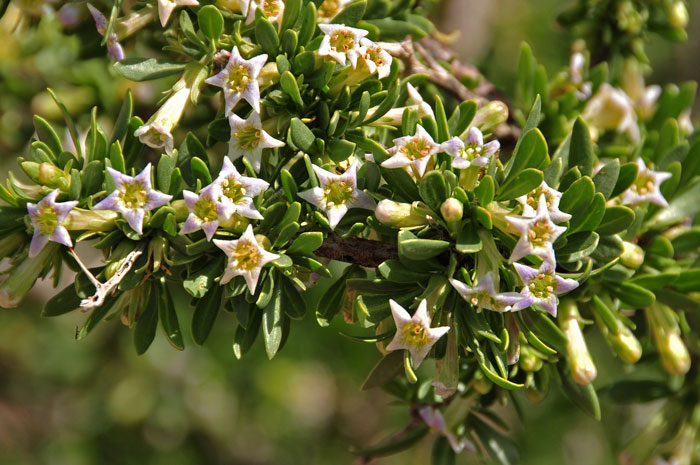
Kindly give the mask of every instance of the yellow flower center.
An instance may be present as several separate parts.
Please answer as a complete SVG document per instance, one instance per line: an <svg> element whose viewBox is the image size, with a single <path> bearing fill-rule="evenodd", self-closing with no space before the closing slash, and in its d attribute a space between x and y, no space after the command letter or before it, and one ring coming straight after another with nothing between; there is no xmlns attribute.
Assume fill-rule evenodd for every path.
<svg viewBox="0 0 700 465"><path fill-rule="evenodd" d="M136 209L144 207L148 199L148 193L143 183L136 181L126 183L121 194L121 199L125 207L129 209Z"/></svg>
<svg viewBox="0 0 700 465"><path fill-rule="evenodd" d="M205 197L204 198L200 197L194 205L193 211L196 216L205 223L218 220L218 213L217 209L216 204L212 199Z"/></svg>
<svg viewBox="0 0 700 465"><path fill-rule="evenodd" d="M655 185L653 178L647 174L643 173L640 173L634 183L630 187L630 189L640 195L645 195L653 192Z"/></svg>
<svg viewBox="0 0 700 465"><path fill-rule="evenodd" d="M331 36L330 44L333 49L337 51L343 52L347 52L355 47L355 40L353 35L348 31L340 31Z"/></svg>
<svg viewBox="0 0 700 465"><path fill-rule="evenodd" d="M236 261L237 267L246 271L251 271L257 267L262 257L258 245L246 240L240 239L234 251L233 256Z"/></svg>
<svg viewBox="0 0 700 465"><path fill-rule="evenodd" d="M252 125L248 125L241 129L237 132L232 135L237 141L240 148L244 150L252 150L258 147L262 139L262 130Z"/></svg>
<svg viewBox="0 0 700 465"><path fill-rule="evenodd" d="M56 211L53 207L46 205L48 206L39 207L38 212L37 210L36 220L39 226L39 229L43 235L52 235L58 225L58 215Z"/></svg>
<svg viewBox="0 0 700 465"><path fill-rule="evenodd" d="M430 145L426 139L419 137L415 137L399 149L401 153L402 153L411 160L416 160L424 157L429 155L431 151Z"/></svg>
<svg viewBox="0 0 700 465"><path fill-rule="evenodd" d="M325 18L330 19L336 16L340 9L340 5L338 0L326 0L317 8L317 13L320 18Z"/></svg>
<svg viewBox="0 0 700 465"><path fill-rule="evenodd" d="M238 92L241 92L247 88L249 84L251 79L249 69L243 65L236 65L230 72L228 76L228 84L230 88Z"/></svg>
<svg viewBox="0 0 700 465"><path fill-rule="evenodd" d="M532 279L528 285L530 291L536 298L546 298L555 292L557 285L555 277L550 271L546 273L539 273L536 277Z"/></svg>
<svg viewBox="0 0 700 465"><path fill-rule="evenodd" d="M238 203L244 196L245 198L247 192L244 184L237 180L235 177L232 176L226 179L221 183L221 187L224 195L230 199L234 203Z"/></svg>
<svg viewBox="0 0 700 465"><path fill-rule="evenodd" d="M353 198L352 194L353 190L351 183L344 181L332 181L324 187L324 196L328 207L345 204L346 202L350 202Z"/></svg>
<svg viewBox="0 0 700 465"><path fill-rule="evenodd" d="M423 327L419 324L414 322L410 322L403 327L401 336L404 342L408 345L416 347L423 346L428 343L428 335Z"/></svg>
<svg viewBox="0 0 700 465"><path fill-rule="evenodd" d="M550 193L546 191L540 186L533 190L527 194L527 204L533 208L533 209L537 210L539 204L539 200L542 194L544 194L546 202L548 209L551 209L553 197Z"/></svg>
<svg viewBox="0 0 700 465"><path fill-rule="evenodd" d="M266 17L274 17L278 16L281 12L280 0L268 0L263 2L263 11Z"/></svg>
<svg viewBox="0 0 700 465"><path fill-rule="evenodd" d="M532 246L537 247L542 247L550 241L552 237L551 234L551 226L545 221L538 221L532 226L528 232L528 239Z"/></svg>

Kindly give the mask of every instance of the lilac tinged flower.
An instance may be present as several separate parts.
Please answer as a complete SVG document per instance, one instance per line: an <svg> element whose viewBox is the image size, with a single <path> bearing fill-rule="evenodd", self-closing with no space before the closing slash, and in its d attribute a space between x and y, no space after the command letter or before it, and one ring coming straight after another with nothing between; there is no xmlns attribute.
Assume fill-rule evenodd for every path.
<svg viewBox="0 0 700 465"><path fill-rule="evenodd" d="M227 115L231 113L238 102L242 99L246 100L252 107L255 113L260 113L260 94L259 85L257 79L263 67L267 61L268 56L265 54L258 55L248 60L243 59L240 54L238 48L234 46L227 64L219 73L206 79L204 82L223 89L225 100L225 112Z"/></svg>
<svg viewBox="0 0 700 465"><path fill-rule="evenodd" d="M638 169L637 176L634 182L624 193L622 197L622 203L627 204L636 205L645 202L649 202L657 205L661 207L667 207L668 203L661 193L660 188L661 184L673 175L670 173L650 170L641 158L637 158L637 162Z"/></svg>
<svg viewBox="0 0 700 465"><path fill-rule="evenodd" d="M187 190L183 190L183 196L186 204L190 212L185 222L180 231L180 234L188 234L201 229L205 232L207 240L211 241L216 232L221 219L227 219L233 212L232 207L221 201L222 194L220 185L213 183L201 189L199 195Z"/></svg>
<svg viewBox="0 0 700 465"><path fill-rule="evenodd" d="M388 151L392 156L380 164L386 168L405 168L410 166L418 177L422 177L426 171L429 164L433 156L439 151L440 147L421 125L417 125L416 131L414 135L397 138L393 140L394 146Z"/></svg>
<svg viewBox="0 0 700 465"><path fill-rule="evenodd" d="M393 300L389 300L393 317L396 327L396 333L391 342L387 345L386 350L391 351L405 349L410 352L413 364L417 368L423 361L429 353L431 348L442 336L448 332L450 328L448 326L431 328L431 319L427 311L427 300L423 299L420 303L415 313L412 317L403 307Z"/></svg>
<svg viewBox="0 0 700 465"><path fill-rule="evenodd" d="M392 56L378 44L368 39L364 38L360 42L360 55L371 74L377 73L377 78L382 79L388 76L391 72Z"/></svg>
<svg viewBox="0 0 700 465"><path fill-rule="evenodd" d="M278 258L279 255L269 252L259 245L256 239L251 224L238 240L222 240L214 239L214 244L225 252L228 258L226 269L220 283L224 284L228 282L236 276L243 276L251 294L255 292L260 273L263 267L268 263Z"/></svg>
<svg viewBox="0 0 700 465"><path fill-rule="evenodd" d="M455 453L458 454L465 450L476 451L476 447L472 442L465 438L458 440L455 434L450 431L447 426L444 418L441 412L437 409L430 406L427 406L420 409L418 413L428 427L445 437Z"/></svg>
<svg viewBox="0 0 700 465"><path fill-rule="evenodd" d="M272 148L283 147L285 143L270 136L263 128L259 114L254 112L247 119L243 119L235 114L229 115L229 120L231 131L231 138L229 144L228 156L234 160L244 155L251 163L255 171L259 172L262 161L262 151L266 148Z"/></svg>
<svg viewBox="0 0 700 465"><path fill-rule="evenodd" d="M329 56L341 65L345 65L348 59L353 69L357 67L357 61L360 54L360 40L367 35L369 31L350 27L340 24L319 24L318 26L324 34L323 38L318 51L318 56Z"/></svg>
<svg viewBox="0 0 700 465"><path fill-rule="evenodd" d="M527 217L531 217L535 216L539 204L539 200L543 194L546 200L547 207L551 218L553 222L558 223L564 222L572 219L570 215L559 210L559 204L563 193L549 187L544 180L539 186L531 191L527 194L516 199L523 206L522 216Z"/></svg>
<svg viewBox="0 0 700 465"><path fill-rule="evenodd" d="M521 294L532 301L532 305L536 305L542 308L555 317L557 313L557 295L565 293L577 288L579 284L576 280L563 278L555 274L554 267L551 263L544 261L538 270L519 263L514 263L514 266L524 285Z"/></svg>
<svg viewBox="0 0 700 465"><path fill-rule="evenodd" d="M107 39L107 46L109 55L119 62L125 58L122 46L119 43L116 33L112 30ZM105 16L98 10L89 3L87 3L88 8L95 22L97 31L103 36L107 33L108 22Z"/></svg>
<svg viewBox="0 0 700 465"><path fill-rule="evenodd" d="M325 211L332 229L334 229L350 208L361 208L371 210L375 209L375 203L369 195L357 188L357 164L353 163L341 176L325 170L312 164L315 173L319 180L320 186L298 193L300 197L315 206Z"/></svg>
<svg viewBox="0 0 700 465"><path fill-rule="evenodd" d="M514 311L521 310L531 305L533 299L527 298L520 294L515 292L510 292L498 293L495 287L495 278L493 272L488 272L480 278L473 287L455 279L449 280L452 285L465 300L474 306L479 310L485 309L499 312Z"/></svg>
<svg viewBox="0 0 700 465"><path fill-rule="evenodd" d="M324 0L318 8L317 11L317 18L319 23L328 23L332 20L349 4L354 0Z"/></svg>
<svg viewBox="0 0 700 465"><path fill-rule="evenodd" d="M245 217L259 220L264 218L256 209L252 199L269 187L269 183L263 180L251 177L242 176L237 170L229 158L224 158L224 163L222 169L214 183L220 187L221 191L221 201L229 206L231 210Z"/></svg>
<svg viewBox="0 0 700 465"><path fill-rule="evenodd" d="M60 189L55 189L36 204L28 203L27 208L29 215L30 221L34 229L33 235L30 246L29 256L34 257L42 250L48 241L52 241L72 248L72 241L64 223L68 215L78 203L77 201L59 202L55 202L60 193Z"/></svg>
<svg viewBox="0 0 700 465"><path fill-rule="evenodd" d="M444 152L453 157L452 166L458 169L466 169L472 165L482 167L484 167L488 165L492 156L500 149L500 143L496 140L484 144L483 139L483 135L478 128L472 127L469 132L465 143L457 137L443 143L440 147L440 151Z"/></svg>
<svg viewBox="0 0 700 465"><path fill-rule="evenodd" d="M176 7L181 6L198 6L199 2L196 0L158 0L158 13L159 17L162 27L166 26L172 13Z"/></svg>
<svg viewBox="0 0 700 465"><path fill-rule="evenodd" d="M510 216L506 216L506 220L518 231L520 238L515 247L509 259L510 264L528 255L536 255L542 258L545 262L555 263L555 256L552 244L567 228L558 226L552 221L548 208L545 194L541 194L536 213L533 218L527 218Z"/></svg>
<svg viewBox="0 0 700 465"><path fill-rule="evenodd" d="M134 136L138 137L141 142L153 148L160 149L164 149L168 154L172 154L174 147L174 141L171 131L178 123L190 98L191 90L183 81L180 81L173 87L177 89L168 99L155 114L153 114L146 124L140 127L134 132Z"/></svg>
<svg viewBox="0 0 700 465"><path fill-rule="evenodd" d="M149 162L139 175L131 177L109 167L108 172L116 184L116 189L104 199L94 206L93 210L111 210L122 214L132 229L142 235L143 223L145 212L161 206L170 201L172 196L153 190L151 182L151 166Z"/></svg>

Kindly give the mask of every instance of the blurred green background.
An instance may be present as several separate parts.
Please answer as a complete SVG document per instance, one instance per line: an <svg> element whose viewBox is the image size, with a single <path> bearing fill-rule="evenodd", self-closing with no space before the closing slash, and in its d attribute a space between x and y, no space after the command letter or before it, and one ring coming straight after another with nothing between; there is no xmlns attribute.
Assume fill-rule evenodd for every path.
<svg viewBox="0 0 700 465"><path fill-rule="evenodd" d="M268 362L260 339L243 361L236 360L231 349L234 325L232 316L223 311L205 347L188 346L184 352L175 351L159 336L145 356L135 356L130 331L114 320L101 325L87 338L76 343L74 330L84 322L85 314L75 313L53 319L41 319L40 310L51 292L49 283L42 283L19 309L0 311L0 465L21 464L81 465L86 464L350 464L355 462L348 447L369 445L401 428L407 421L406 409L379 390L360 392L360 386L379 355L372 345L353 342L338 335L335 329L320 329L311 316L296 323L284 351ZM92 24L72 29L83 9L62 9L58 15L43 14L33 17L30 32L19 33L29 24L6 16L0 22L0 159L2 175L14 167L15 156L25 154L32 131L31 114L37 113L55 123L61 118L44 88L54 87L85 127L90 107L98 103L102 115L115 116L127 87L135 92L138 115L148 118L149 105L165 87L162 83L133 85L112 75ZM520 0L445 0L438 21L445 32L462 32L454 47L465 60L477 64L487 77L506 93L514 78L520 42L529 41L538 59L552 73L568 63L571 38L554 23L565 2L554 0L527 2ZM604 398L602 423L587 417L555 391L544 403L533 405L522 395L516 396L524 410L525 427L509 406L503 408L526 465L612 465L621 446L647 421L654 405L631 409L612 406ZM691 3L689 42L676 46L660 40L649 48L654 73L648 81L658 83L697 79L700 72L695 58L700 50L700 10ZM597 333L590 336L599 367L598 388L625 374ZM419 448L376 461L380 464L428 464L432 438L426 438ZM183 329L190 318L190 310L184 306L178 309ZM460 464L480 463L466 452L457 459ZM64 36L60 28L67 27L74 35ZM186 121L197 122L197 115L188 114ZM127 55L139 55L139 50L127 49Z"/></svg>

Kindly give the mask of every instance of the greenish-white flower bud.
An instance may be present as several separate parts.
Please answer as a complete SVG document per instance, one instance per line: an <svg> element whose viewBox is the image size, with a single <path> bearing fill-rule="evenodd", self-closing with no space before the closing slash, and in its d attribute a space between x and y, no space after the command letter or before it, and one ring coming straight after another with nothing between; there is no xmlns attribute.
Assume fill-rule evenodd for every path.
<svg viewBox="0 0 700 465"><path fill-rule="evenodd" d="M376 218L381 222L386 225L399 228L404 227L417 227L426 225L428 222L424 215L421 215L415 212L411 204L391 201L386 199L379 202L376 208L375 213Z"/></svg>
<svg viewBox="0 0 700 465"><path fill-rule="evenodd" d="M498 100L494 100L478 109L476 114L471 124L472 127L478 127L483 132L488 132L497 126L506 122L508 118L509 112L506 104Z"/></svg>
<svg viewBox="0 0 700 465"><path fill-rule="evenodd" d="M675 375L684 375L689 371L691 363L689 353L686 346L677 332L670 332L657 339L657 346L664 369L669 373Z"/></svg>
<svg viewBox="0 0 700 465"><path fill-rule="evenodd" d="M493 387L493 383L487 379L481 370L476 370L473 377L472 383L472 387L480 394L484 395L491 391Z"/></svg>
<svg viewBox="0 0 700 465"><path fill-rule="evenodd" d="M575 302L570 299L563 299L559 306L559 325L567 340L566 348L573 380L577 383L583 385L589 384L597 377L597 370L587 347L580 325L580 315Z"/></svg>
<svg viewBox="0 0 700 465"><path fill-rule="evenodd" d="M688 25L689 16L687 8L684 2L680 0L676 0L671 6L669 10L669 18L671 25L675 28L679 29L683 29Z"/></svg>
<svg viewBox="0 0 700 465"><path fill-rule="evenodd" d="M272 244L270 240L267 236L261 234L257 234L256 233L255 238L259 245L264 249L268 251L272 248Z"/></svg>
<svg viewBox="0 0 700 465"><path fill-rule="evenodd" d="M105 231L113 228L116 220L119 216L117 212L106 210L87 210L78 208L74 208L68 215L63 225L67 230Z"/></svg>
<svg viewBox="0 0 700 465"><path fill-rule="evenodd" d="M452 223L461 221L463 214L463 204L458 200L454 198L450 197L444 201L440 207L440 211L442 215L444 220L449 223Z"/></svg>
<svg viewBox="0 0 700 465"><path fill-rule="evenodd" d="M617 354L623 362L631 364L636 363L641 358L642 352L642 348L639 341L629 328L621 324L620 323L621 328L618 334L609 333L608 338Z"/></svg>
<svg viewBox="0 0 700 465"><path fill-rule="evenodd" d="M623 245L623 251L620 257L620 262L625 266L632 269L636 269L640 267L644 261L645 255L644 250L639 246L633 243L624 240Z"/></svg>
<svg viewBox="0 0 700 465"><path fill-rule="evenodd" d="M539 370L543 367L543 362L541 358L527 345L522 344L520 350L519 366L524 370L533 372Z"/></svg>

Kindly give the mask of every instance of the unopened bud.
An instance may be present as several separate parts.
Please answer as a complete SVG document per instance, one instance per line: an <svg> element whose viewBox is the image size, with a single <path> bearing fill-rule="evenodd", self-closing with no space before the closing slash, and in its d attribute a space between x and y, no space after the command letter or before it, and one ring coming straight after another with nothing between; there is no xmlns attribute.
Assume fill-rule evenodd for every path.
<svg viewBox="0 0 700 465"><path fill-rule="evenodd" d="M670 332L657 340L657 346L664 369L669 373L675 375L684 375L690 370L690 357L686 346L677 332Z"/></svg>
<svg viewBox="0 0 700 465"><path fill-rule="evenodd" d="M396 202L389 200L383 200L378 203L375 213L376 218L382 223L389 226L401 228L402 227L414 227L423 226L427 224L425 216L415 213L412 204Z"/></svg>
<svg viewBox="0 0 700 465"><path fill-rule="evenodd" d="M39 165L38 182L52 188L57 188L67 192L70 187L70 177L62 170L50 163L44 162Z"/></svg>
<svg viewBox="0 0 700 465"><path fill-rule="evenodd" d="M461 221L463 214L463 204L458 200L454 198L450 197L444 201L440 207L440 211L445 221L449 223L453 223Z"/></svg>
<svg viewBox="0 0 700 465"><path fill-rule="evenodd" d="M620 262L625 266L631 269L636 269L640 267L644 261L645 257L644 250L639 246L631 242L623 241L623 250L620 256Z"/></svg>
<svg viewBox="0 0 700 465"><path fill-rule="evenodd" d="M30 161L24 161L20 163L20 166L25 173L33 180L38 181L39 175L39 163L34 162Z"/></svg>
<svg viewBox="0 0 700 465"><path fill-rule="evenodd" d="M473 377L472 386L477 393L484 395L491 391L493 385L491 381L486 378L482 371L477 369L474 373Z"/></svg>
<svg viewBox="0 0 700 465"><path fill-rule="evenodd" d="M238 213L233 213L228 219L224 219L220 220L219 226L224 229L226 229L239 234L242 234L246 229L250 223L250 220L243 216ZM261 245L265 247L262 243Z"/></svg>
<svg viewBox="0 0 700 465"><path fill-rule="evenodd" d="M256 233L255 238L259 245L264 249L268 251L272 248L272 244L270 240L267 236L261 234L257 234Z"/></svg>
<svg viewBox="0 0 700 465"><path fill-rule="evenodd" d="M538 371L542 368L543 364L542 360L529 346L525 345L521 345L520 352L519 365L523 370L533 372Z"/></svg>
<svg viewBox="0 0 700 465"><path fill-rule="evenodd" d="M476 114L471 124L472 127L478 127L483 132L488 132L497 126L506 122L509 114L508 108L506 104L495 99L477 110Z"/></svg>
<svg viewBox="0 0 700 465"><path fill-rule="evenodd" d="M559 310L559 325L567 340L566 348L573 380L577 383L583 385L589 384L597 377L597 370L589 352L579 322L580 316L575 302L569 299L565 299L560 303Z"/></svg>
<svg viewBox="0 0 700 465"><path fill-rule="evenodd" d="M683 29L688 25L689 16L687 8L684 2L680 0L674 2L669 11L669 18L671 25L675 28L679 29Z"/></svg>
<svg viewBox="0 0 700 465"><path fill-rule="evenodd" d="M108 210L87 210L78 208L74 208L67 217L63 225L69 230L88 231L104 231L112 229L119 214L116 212Z"/></svg>
<svg viewBox="0 0 700 465"><path fill-rule="evenodd" d="M641 358L642 352L642 348L639 341L629 328L620 323L621 328L618 334L609 333L608 338L616 353L623 362L631 364L636 363Z"/></svg>

